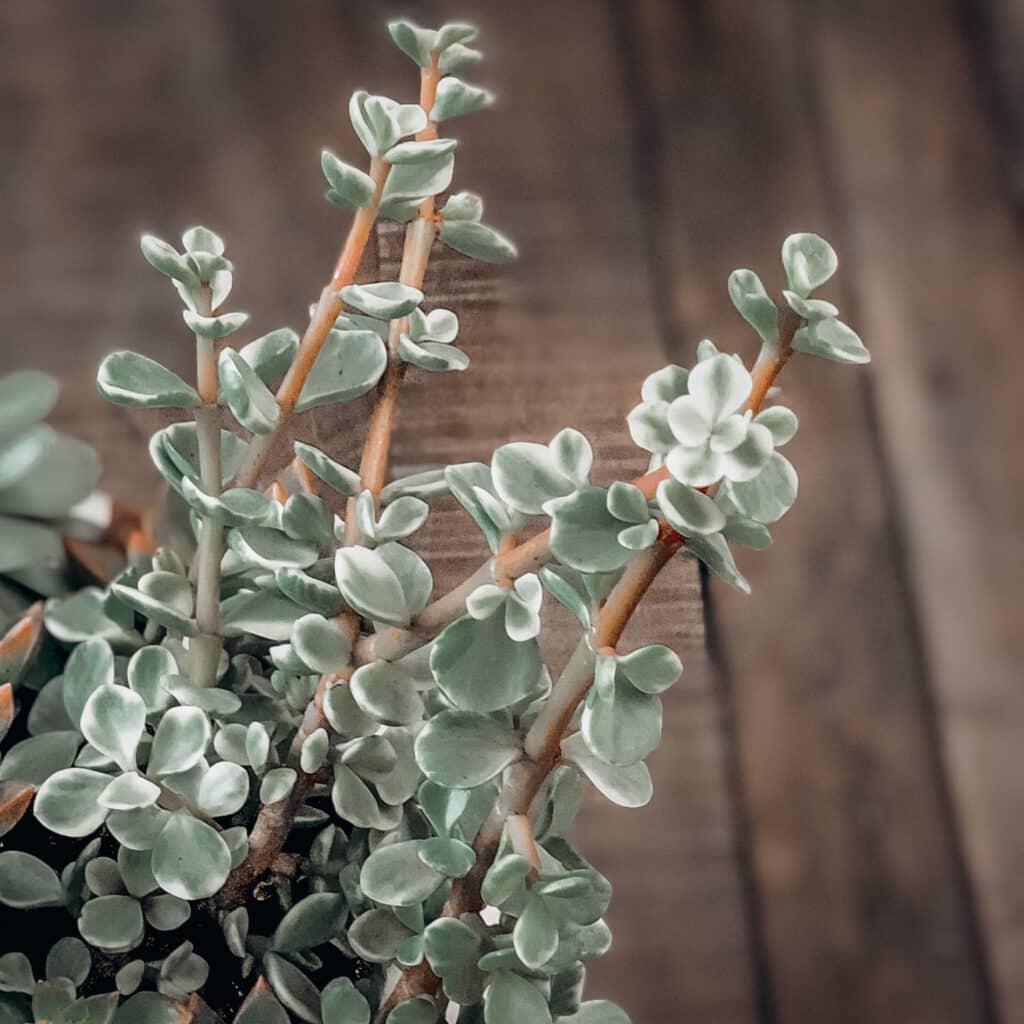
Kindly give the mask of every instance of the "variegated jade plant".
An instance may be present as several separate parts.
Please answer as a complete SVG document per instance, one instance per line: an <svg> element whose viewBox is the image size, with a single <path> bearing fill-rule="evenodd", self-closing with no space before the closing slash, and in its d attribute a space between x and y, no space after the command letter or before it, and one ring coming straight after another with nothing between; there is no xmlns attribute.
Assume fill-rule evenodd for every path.
<svg viewBox="0 0 1024 1024"><path fill-rule="evenodd" d="M644 760L661 738L661 695L682 671L678 655L658 643L626 651L618 646L625 625L661 568L685 550L734 587L748 589L732 557L735 544L758 549L797 496L796 472L778 449L795 435L797 417L774 401L776 376L797 353L861 364L869 355L829 302L810 297L837 269L833 248L811 233L789 236L781 252L788 285L777 305L751 270L731 275L729 294L762 343L753 366L702 341L693 370L671 365L649 376L627 423L648 468L608 487L590 484L591 447L580 431L565 428L547 444L506 443L489 462L454 465L402 479L388 479L389 435L403 384L429 385L419 373L465 370L454 311L424 307L423 274L437 241L478 260L505 261L514 246L481 220L481 200L467 192L449 193L457 141L440 134L454 119L487 106L492 96L460 76L479 61L470 26L449 23L435 32L395 21L390 35L420 71L418 104L357 92L349 104L352 126L370 161L365 172L324 151L329 201L355 211L343 250L301 337L285 327L235 347L247 316L227 309L233 272L220 237L204 227L185 231L182 250L147 235L142 253L175 287L198 354L194 385L141 354L115 352L102 363L97 387L111 402L182 411L182 420L154 434L149 455L187 511L190 542L137 558L110 586L49 601L44 618L49 637L70 652L62 673L34 691L4 687L2 711L16 738L0 765L4 850L0 854L0 893L11 951L0 959L0 1024L179 1024L288 1024L430 1024L622 1024L627 1016L610 1002L582 1000L585 965L608 949L610 884L568 838L585 784L626 808L646 804L653 790ZM274 442L301 411L377 392L358 468L298 440L292 470L273 482L262 470ZM435 496L451 492L483 533L494 555L473 576L442 596L414 545ZM407 224L400 280L354 284L355 273L378 216ZM548 671L539 649L546 595L574 613L578 643L567 665Z"/></svg>

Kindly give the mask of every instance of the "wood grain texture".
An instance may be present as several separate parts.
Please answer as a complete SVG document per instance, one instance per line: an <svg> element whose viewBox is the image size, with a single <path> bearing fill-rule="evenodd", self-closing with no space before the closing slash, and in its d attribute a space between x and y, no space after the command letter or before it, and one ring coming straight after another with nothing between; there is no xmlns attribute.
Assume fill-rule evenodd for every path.
<svg viewBox="0 0 1024 1024"><path fill-rule="evenodd" d="M307 0L302 5L107 0L66 6L50 2L5 8L1 14L0 113L25 141L0 162L0 186L11 231L0 261L5 278L0 337L13 362L49 367L70 385L56 420L97 444L105 456L107 487L126 498L146 499L156 476L137 454L162 417L110 408L95 395L91 380L100 354L115 347L136 347L188 374L193 358L172 291L139 257L134 242L141 229L171 237L198 220L223 232L237 271L231 306L253 313L253 335L285 323L299 327L331 264L346 223L344 214L324 203L317 154L322 144L359 159L343 110L349 89L363 84L399 96L415 95L415 71L385 37L377 4ZM581 2L553 5L530 0L513 20L498 8L478 12L489 59L478 77L503 97L494 113L455 125L461 144L456 185L484 193L490 221L514 234L522 249L521 264L488 276L467 274L468 263L437 246L426 292L433 302L440 295L462 315L462 344L474 360L466 375L411 374L400 409L392 468L404 473L450 461L487 459L495 446L513 438L545 440L567 423L583 429L596 444L598 478L632 477L646 461L629 442L623 423L644 375L664 361L650 299L642 216L635 195L620 47L604 5ZM717 1024L753 1022L747 926L741 897L720 710L705 662L698 576L692 562L679 560L652 596L629 643L656 636L680 650L688 666L684 679L666 699L667 741L652 761L659 788L650 808L630 813L591 798L581 821L580 841L598 867L616 882L615 951L592 970L592 992L620 999L641 1023L675 1016ZM422 544L442 588L477 567L485 549L465 515L450 503L440 503ZM299 426L340 459L355 463L368 398L335 413L309 415ZM424 22L466 14L460 5L420 4L415 12ZM394 267L397 237L385 231L381 240L381 274ZM547 646L556 667L572 641L567 632ZM588 44L568 54L561 41L576 35ZM364 280L378 275L372 257L363 269Z"/></svg>
<svg viewBox="0 0 1024 1024"><path fill-rule="evenodd" d="M927 711L930 680L919 642L913 595L903 572L897 510L883 466L868 389L873 379L891 380L886 322L881 317L860 325L881 366L877 376L812 360L795 360L783 379L784 398L803 419L791 456L801 472L803 498L775 531L776 547L744 560L755 589L750 599L715 588L716 647L731 688L763 926L765 1015L781 1022L969 1022L989 1019L983 969ZM664 191L650 200L665 225L657 261L670 266L663 299L688 359L695 339L709 327L728 350L751 344L749 331L732 310L723 283L739 260L761 272L775 293L781 286L778 245L791 230L817 230L854 258L829 291L857 324L861 250L834 195L817 136L822 129L815 98L834 69L827 58L805 65L804 22L794 4L778 1L754 5L724 2L683 7L651 2L638 4L639 78L649 102L646 136L655 138ZM896 81L877 86L853 74L834 90L846 107L829 118L836 129L864 93L885 97L876 117L892 109ZM875 22L846 7L846 21L864 29L855 54L870 60ZM884 249L897 226L889 221L866 252ZM853 145L843 158L866 170L874 164L856 158Z"/></svg>

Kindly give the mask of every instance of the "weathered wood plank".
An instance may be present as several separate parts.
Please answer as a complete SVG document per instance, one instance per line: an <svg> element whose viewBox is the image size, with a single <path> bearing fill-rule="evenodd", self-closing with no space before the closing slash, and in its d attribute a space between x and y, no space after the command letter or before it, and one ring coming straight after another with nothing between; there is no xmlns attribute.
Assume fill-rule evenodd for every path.
<svg viewBox="0 0 1024 1024"><path fill-rule="evenodd" d="M821 4L807 21L814 71L827 117L829 159L846 213L848 242L859 280L859 315L866 331L878 339L879 371L875 377L878 409L903 525L909 565L956 804L981 909L1004 1022L1024 1022L1024 897L1018 871L1024 852L1024 780L1018 767L1024 710L1020 666L1024 650L1019 621L1024 599L1024 547L1019 526L1024 500L1024 468L1019 453L1019 395L1024 373L1024 351L1006 337L1015 334L1024 282L1024 239L999 182L995 149L952 12L945 3L913 0L886 14L886 46L867 46L881 3L861 4L857 18L842 3Z"/></svg>
<svg viewBox="0 0 1024 1024"><path fill-rule="evenodd" d="M879 357L877 371L858 371L801 359L784 376L785 399L803 418L792 456L803 477L803 498L776 531L777 547L743 559L755 588L750 599L715 588L716 644L732 691L763 925L766 1018L783 1022L969 1022L989 1019L984 982L928 717L928 675L917 643L914 605L901 570L901 548L865 386L893 378L888 321L877 315L860 326ZM838 54L807 75L800 56L816 44L793 5L785 2L672 5L651 1L638 4L641 74L652 104L643 138L654 143L664 189L650 198L666 222L658 260L668 261L666 309L688 347L709 328L723 345L753 348L749 331L732 310L724 289L727 273L738 264L758 268L773 291L781 287L778 245L791 230L819 230L849 256L833 294L857 323L850 297L872 292L878 281L860 272L907 222L893 217L867 244L834 209L816 137L821 125L812 101ZM863 73L836 83L836 122L886 116L888 101L901 87L898 76L879 88ZM833 43L852 27L861 33L851 51L871 62L885 14L879 3L871 16L859 5L835 5ZM871 176L874 152L852 143L842 157ZM903 316L899 293L876 292L888 316ZM879 99L869 112L855 109L865 91ZM885 273L898 280L901 264L883 256ZM920 46L922 71L933 58ZM909 115L898 130L911 131Z"/></svg>

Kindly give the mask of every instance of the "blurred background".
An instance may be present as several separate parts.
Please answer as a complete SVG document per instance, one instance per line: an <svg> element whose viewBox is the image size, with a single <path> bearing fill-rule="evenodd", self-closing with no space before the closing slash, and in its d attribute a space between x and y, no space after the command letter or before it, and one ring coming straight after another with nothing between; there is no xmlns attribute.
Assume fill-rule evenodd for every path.
<svg viewBox="0 0 1024 1024"><path fill-rule="evenodd" d="M150 500L157 479L142 451L160 419L103 404L92 387L96 361L111 348L137 347L184 373L192 360L176 297L136 250L143 229L171 238L198 221L224 234L237 271L232 307L251 311L254 333L303 323L344 235L345 215L324 202L318 152L326 144L354 162L362 152L347 126L346 97L357 86L412 99L416 72L385 35L385 16L477 20L488 60L469 77L499 92L495 110L454 125L461 142L455 184L484 194L488 220L517 238L521 262L481 279L448 257L432 282L463 316L469 373L415 381L402 408L394 462L402 470L482 457L509 438L544 439L571 423L595 439L603 478L634 475L644 464L623 430L644 374L669 360L690 362L700 337L753 356L752 334L730 308L724 280L734 266L755 268L772 291L783 287L778 246L795 229L821 232L840 252L840 273L826 290L875 355L868 369L797 359L782 378L786 398L803 422L789 453L801 473L802 499L777 530L775 547L742 560L755 594L735 596L682 561L661 583L634 634L676 645L688 669L666 702L666 740L652 761L657 796L646 810L628 813L591 800L579 827L581 845L616 885L614 951L592 970L590 993L621 1000L638 1024L1013 1024L1024 1021L1024 725L1021 519L1024 250L1021 220L1024 3L1014 0L544 0L381 3L377 0L9 0L0 7L0 225L0 345L5 367L42 366L65 382L56 421L101 449L107 489L123 500ZM440 581L456 577L480 558L465 520L445 506L426 544ZM361 407L305 427L341 458L359 445ZM393 259L394 240L383 239L379 263Z"/></svg>

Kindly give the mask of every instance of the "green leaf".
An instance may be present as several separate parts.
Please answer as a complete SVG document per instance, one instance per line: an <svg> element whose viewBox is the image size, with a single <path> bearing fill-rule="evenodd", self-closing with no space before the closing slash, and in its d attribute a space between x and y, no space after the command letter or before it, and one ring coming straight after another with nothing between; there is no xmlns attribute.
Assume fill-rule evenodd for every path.
<svg viewBox="0 0 1024 1024"><path fill-rule="evenodd" d="M431 51L436 47L437 33L431 30L421 28L408 20L402 19L388 22L388 31L397 47L420 67L425 68L430 66L432 58Z"/></svg>
<svg viewBox="0 0 1024 1024"><path fill-rule="evenodd" d="M621 568L632 558L632 551L619 545L617 537L625 524L608 511L606 492L603 488L588 486L567 497L554 501L548 509L552 516L551 551L564 563L583 572L606 572Z"/></svg>
<svg viewBox="0 0 1024 1024"><path fill-rule="evenodd" d="M339 672L348 664L351 651L351 646L348 634L337 622L327 620L324 616L316 614L308 614L297 620L294 625L291 643L297 654L309 668L320 673Z"/></svg>
<svg viewBox="0 0 1024 1024"><path fill-rule="evenodd" d="M286 767L281 767L268 770L261 783L260 798L262 804L273 804L285 799L290 793L298 776L294 769Z"/></svg>
<svg viewBox="0 0 1024 1024"><path fill-rule="evenodd" d="M645 764L640 762L624 767L617 767L608 764L592 754L581 733L576 733L563 741L561 745L563 756L577 766L603 795L617 805L629 808L643 807L650 801L653 791L650 774Z"/></svg>
<svg viewBox="0 0 1024 1024"><path fill-rule="evenodd" d="M547 500L572 494L578 485L557 466L554 455L548 446L525 442L514 442L500 447L494 453L491 464L492 479L497 494L509 505L526 515L540 515Z"/></svg>
<svg viewBox="0 0 1024 1024"><path fill-rule="evenodd" d="M393 1024L437 1024L439 1017L439 1011L433 1000L427 996L417 996L405 1000L396 1005L389 1015L389 1021Z"/></svg>
<svg viewBox="0 0 1024 1024"><path fill-rule="evenodd" d="M379 319L389 320L408 316L424 299L423 293L418 289L395 282L382 282L362 285L353 284L342 289L339 294L342 300L348 305ZM364 332L342 332L346 334Z"/></svg>
<svg viewBox="0 0 1024 1024"><path fill-rule="evenodd" d="M270 386L273 381L283 376L291 365L298 347L299 336L292 328L284 327L272 331L248 343L239 350L239 354L265 384Z"/></svg>
<svg viewBox="0 0 1024 1024"><path fill-rule="evenodd" d="M410 620L410 612L402 585L399 578L379 552L357 547L339 549L336 554L335 565L337 584L347 603L362 615L374 621L402 627L407 626Z"/></svg>
<svg viewBox="0 0 1024 1024"><path fill-rule="evenodd" d="M342 161L330 149L323 149L321 156L321 165L324 175L330 186L327 198L336 205L352 208L364 208L370 205L377 189L372 178L362 171Z"/></svg>
<svg viewBox="0 0 1024 1024"><path fill-rule="evenodd" d="M440 123L446 120L478 111L492 104L495 96L489 91L469 84L454 76L447 76L440 81L437 88L435 100L430 112L430 117L433 122Z"/></svg>
<svg viewBox="0 0 1024 1024"><path fill-rule="evenodd" d="M369 1024L371 1013L367 1000L355 987L349 978L334 978L324 988L321 994L321 1012L323 1024Z"/></svg>
<svg viewBox="0 0 1024 1024"><path fill-rule="evenodd" d="M751 325L766 344L775 346L779 343L778 310L774 301L770 298L757 274L750 270L740 269L732 272L728 280L728 291L733 304L742 317Z"/></svg>
<svg viewBox="0 0 1024 1024"><path fill-rule="evenodd" d="M114 681L114 658L110 645L104 638L93 638L85 641L74 648L65 666L63 692L63 702L69 716L77 727L80 721L84 707L95 690Z"/></svg>
<svg viewBox="0 0 1024 1024"><path fill-rule="evenodd" d="M81 720L81 729L85 738L91 745L111 759L125 772L133 771L136 765L135 756L136 749L145 729L146 710L144 702L135 692L123 686L103 685L93 692L83 710Z"/></svg>
<svg viewBox="0 0 1024 1024"><path fill-rule="evenodd" d="M352 95L349 106L350 119L358 137L371 156L379 155L393 147L401 137L417 134L427 126L427 115L417 104L402 105L386 97L371 95L361 89Z"/></svg>
<svg viewBox="0 0 1024 1024"><path fill-rule="evenodd" d="M430 652L430 668L442 691L457 707L474 711L492 711L505 708L538 691L542 662L535 638L520 642L510 638L506 630L504 609L499 608L486 619L462 618L449 625L437 638Z"/></svg>
<svg viewBox="0 0 1024 1024"><path fill-rule="evenodd" d="M42 419L51 411L56 403L60 387L58 381L51 375L35 370L17 370L0 377L0 438L9 438Z"/></svg>
<svg viewBox="0 0 1024 1024"><path fill-rule="evenodd" d="M514 949L525 966L534 970L538 969L548 962L555 953L559 941L557 921L541 895L533 893L528 897L526 905L513 930Z"/></svg>
<svg viewBox="0 0 1024 1024"><path fill-rule="evenodd" d="M232 1024L292 1024L287 1013L261 978L257 986L248 996L234 1019ZM175 1017L173 1024L180 1024L180 1017Z"/></svg>
<svg viewBox="0 0 1024 1024"><path fill-rule="evenodd" d="M361 488L358 474L331 459L313 446L295 441L294 448L295 454L307 468L330 487L345 497L353 497L360 492Z"/></svg>
<svg viewBox="0 0 1024 1024"><path fill-rule="evenodd" d="M662 722L661 700L655 695L641 692L615 672L612 685L608 687L595 686L588 696L582 714L582 729L588 745L597 756L611 765L626 766L640 761L656 748L661 736Z"/></svg>
<svg viewBox="0 0 1024 1024"><path fill-rule="evenodd" d="M446 222L463 221L480 221L483 211L483 202L479 195L466 191L462 191L451 195L440 211L443 215Z"/></svg>
<svg viewBox="0 0 1024 1024"><path fill-rule="evenodd" d="M388 174L382 194L380 209L381 215L403 220L408 218L406 209L409 205L416 206L426 198L436 195L448 188L451 182L454 166L454 155L451 144L448 151L409 162L398 162ZM379 315L357 302L351 302L355 306L372 315ZM390 314L383 319L395 319ZM418 146L415 142L405 146ZM455 140L443 140L453 144Z"/></svg>
<svg viewBox="0 0 1024 1024"><path fill-rule="evenodd" d="M319 991L304 973L288 961L274 953L267 953L264 958L264 968L267 980L270 984L276 996L289 1011L301 1020L313 1024L321 1024Z"/></svg>
<svg viewBox="0 0 1024 1024"><path fill-rule="evenodd" d="M569 1016L559 1017L559 1024L631 1024L628 1015L619 1007L612 1003L605 1000L596 1000L583 1003L577 1012Z"/></svg>
<svg viewBox="0 0 1024 1024"><path fill-rule="evenodd" d="M765 427L770 431L775 446L780 447L789 442L795 435L798 429L798 420L795 414L787 408L780 406L773 406L764 410L755 417L753 422Z"/></svg>
<svg viewBox="0 0 1024 1024"><path fill-rule="evenodd" d="M354 700L363 712L382 724L395 726L410 725L421 720L424 712L424 705L420 698L413 678L400 667L389 662L379 661L359 667L352 676L349 685Z"/></svg>
<svg viewBox="0 0 1024 1024"><path fill-rule="evenodd" d="M12 952L0 956L0 992L16 992L30 995L34 992L36 984L31 963L26 955L20 952Z"/></svg>
<svg viewBox="0 0 1024 1024"><path fill-rule="evenodd" d="M360 886L367 897L377 902L391 906L409 906L423 902L437 889L444 879L442 874L425 864L419 855L423 844L421 839L379 846L363 864L360 877Z"/></svg>
<svg viewBox="0 0 1024 1024"><path fill-rule="evenodd" d="M364 959L372 963L385 963L393 959L400 946L413 934L409 928L399 920L390 909L371 909L362 914L353 921L348 931L348 939L356 953Z"/></svg>
<svg viewBox="0 0 1024 1024"><path fill-rule="evenodd" d="M440 239L451 248L464 255L483 262L494 263L505 263L515 259L518 254L515 244L503 234L493 228L474 221L445 219L442 223L439 233Z"/></svg>
<svg viewBox="0 0 1024 1024"><path fill-rule="evenodd" d="M845 324L836 319L826 319L802 328L796 332L792 345L796 351L842 363L853 364L865 364L871 361L870 354L857 334Z"/></svg>
<svg viewBox="0 0 1024 1024"><path fill-rule="evenodd" d="M65 516L75 504L87 497L96 485L99 477L99 465L95 451L83 442L55 432L50 443L32 468L32 472L24 474L0 491L0 513L45 519ZM6 544L0 550L0 557L8 558L4 551Z"/></svg>
<svg viewBox="0 0 1024 1024"><path fill-rule="evenodd" d="M480 51L464 46L459 43L453 43L439 56L438 68L444 75L459 71L466 70L475 66L483 59L483 55Z"/></svg>
<svg viewBox="0 0 1024 1024"><path fill-rule="evenodd" d="M679 677L682 671L682 664L678 656L669 648L660 644L652 644L638 649L626 655L620 655L617 660L618 671L625 676L634 687L642 692L650 694L658 694L669 688Z"/></svg>
<svg viewBox="0 0 1024 1024"><path fill-rule="evenodd" d="M292 568L283 568L275 571L275 583L285 596L303 608L325 616L333 617L339 614L343 606L342 598L335 587L314 578L300 570Z"/></svg>
<svg viewBox="0 0 1024 1024"><path fill-rule="evenodd" d="M149 773L157 776L172 773L186 771L198 762L204 754L209 743L211 732L209 719L201 709L194 707L175 707L166 712L161 720L154 737L148 764Z"/></svg>
<svg viewBox="0 0 1024 1024"><path fill-rule="evenodd" d="M189 329L199 336L214 340L223 338L233 333L245 325L249 318L248 314L239 312L227 313L216 316L203 316L189 309L185 309L182 313L183 318Z"/></svg>
<svg viewBox="0 0 1024 1024"><path fill-rule="evenodd" d="M838 264L838 257L830 244L818 235L811 233L798 233L787 236L782 247L782 260L790 288L802 297L808 296L812 291L828 281L836 271Z"/></svg>
<svg viewBox="0 0 1024 1024"><path fill-rule="evenodd" d="M31 854L15 850L0 851L0 903L15 909L63 905L65 901L63 888L56 872L44 862Z"/></svg>
<svg viewBox="0 0 1024 1024"><path fill-rule="evenodd" d="M379 336L372 331L343 331L331 330L303 387L295 411L302 412L329 403L348 401L366 393L376 386L387 365L387 350Z"/></svg>
<svg viewBox="0 0 1024 1024"><path fill-rule="evenodd" d="M184 925L189 919L191 915L191 908L188 902L172 895L164 893L153 896L145 901L144 908L144 915L147 922L152 927L158 931L173 931Z"/></svg>
<svg viewBox="0 0 1024 1024"><path fill-rule="evenodd" d="M295 621L307 612L306 608L273 591L255 590L241 592L223 601L221 605L221 627L225 636L242 636L249 634L272 641L283 642L289 639Z"/></svg>
<svg viewBox="0 0 1024 1024"><path fill-rule="evenodd" d="M458 144L457 140L449 138L439 138L437 139L408 141L400 143L385 154L385 160L394 165L415 164L433 161L449 155L454 152Z"/></svg>
<svg viewBox="0 0 1024 1024"><path fill-rule="evenodd" d="M133 771L128 771L113 780L100 795L99 802L105 807L111 810L127 810L150 806L155 803L160 794L159 787Z"/></svg>
<svg viewBox="0 0 1024 1024"><path fill-rule="evenodd" d="M448 788L467 789L478 786L494 777L521 755L520 740L512 729L488 715L465 711L443 711L432 718L417 736L415 744L416 761L423 772L430 780Z"/></svg>
<svg viewBox="0 0 1024 1024"><path fill-rule="evenodd" d="M197 392L177 375L152 359L132 351L120 351L109 354L101 363L97 378L97 389L102 396L114 404L142 408L191 408L201 405L201 400Z"/></svg>
<svg viewBox="0 0 1024 1024"><path fill-rule="evenodd" d="M294 953L310 949L342 935L348 908L344 896L334 893L322 892L309 895L294 904L281 920L270 939L270 948L277 952Z"/></svg>
<svg viewBox="0 0 1024 1024"><path fill-rule="evenodd" d="M485 1024L551 1024L552 1020L546 999L539 988L524 978L507 970L498 970L492 975L485 994Z"/></svg>
<svg viewBox="0 0 1024 1024"><path fill-rule="evenodd" d="M720 508L710 497L693 488L672 479L666 479L659 484L657 490L657 502L668 523L677 531L687 537L697 534L718 533L725 525L725 516Z"/></svg>
<svg viewBox="0 0 1024 1024"><path fill-rule="evenodd" d="M91 969L92 959L87 947L80 939L73 937L66 937L57 941L47 954L45 968L45 973L48 980L55 980L62 977L68 979L77 987L84 983Z"/></svg>
<svg viewBox="0 0 1024 1024"><path fill-rule="evenodd" d="M259 376L241 356L238 352L230 348L223 348L218 359L218 375L222 397L240 425L253 433L262 435L272 433L278 423L280 411L276 399Z"/></svg>
<svg viewBox="0 0 1024 1024"><path fill-rule="evenodd" d="M798 482L797 475L791 463L779 453L773 453L761 472L751 480L743 482L729 482L727 495L741 513L760 523L772 523L778 521L789 509L795 501L798 493Z"/></svg>
<svg viewBox="0 0 1024 1024"><path fill-rule="evenodd" d="M199 786L198 805L203 812L212 817L219 817L234 814L243 807L249 795L250 785L249 773L242 767L229 761L222 761L212 766L203 776Z"/></svg>
<svg viewBox="0 0 1024 1024"><path fill-rule="evenodd" d="M152 873L151 866L151 851L134 851L122 846L117 853L117 864L118 872L129 894L140 899L152 893L158 889L158 884Z"/></svg>
<svg viewBox="0 0 1024 1024"><path fill-rule="evenodd" d="M476 854L472 847L461 841L453 838L433 837L423 841L419 854L421 861L432 869L449 878L460 878L468 874L476 862Z"/></svg>
<svg viewBox="0 0 1024 1024"><path fill-rule="evenodd" d="M5 754L0 767L0 781L16 780L36 786L40 785L56 772L72 766L80 745L80 740L76 731L62 730L28 738L13 745Z"/></svg>
<svg viewBox="0 0 1024 1024"><path fill-rule="evenodd" d="M110 583L110 592L134 611L171 631L190 637L195 636L198 632L195 622L176 606L142 590L140 581L140 589L117 583ZM163 589L161 585L165 583L172 584L174 597L180 595L183 582L187 588L187 583L177 576L173 581L168 578L175 574L152 573L147 576L156 578L148 581L151 586L155 584L154 589Z"/></svg>
<svg viewBox="0 0 1024 1024"><path fill-rule="evenodd" d="M68 768L51 775L42 785L36 795L33 808L36 817L46 828L61 835L72 837L83 837L97 830L107 817L107 809L99 803L99 797L111 780L108 775L86 769Z"/></svg>
<svg viewBox="0 0 1024 1024"><path fill-rule="evenodd" d="M231 854L227 845L216 830L185 812L177 812L171 816L161 832L153 849L152 871L161 888L174 895L186 900L207 898L217 892L226 880L231 868Z"/></svg>
<svg viewBox="0 0 1024 1024"><path fill-rule="evenodd" d="M155 806L124 811L114 811L109 814L106 824L113 837L125 847L134 851L148 851L154 847L160 834L170 817L169 812Z"/></svg>
<svg viewBox="0 0 1024 1024"><path fill-rule="evenodd" d="M78 927L83 939L91 945L107 953L122 953L132 949L142 941L145 929L141 906L135 898L124 895L107 895L94 898L85 903L78 921Z"/></svg>

